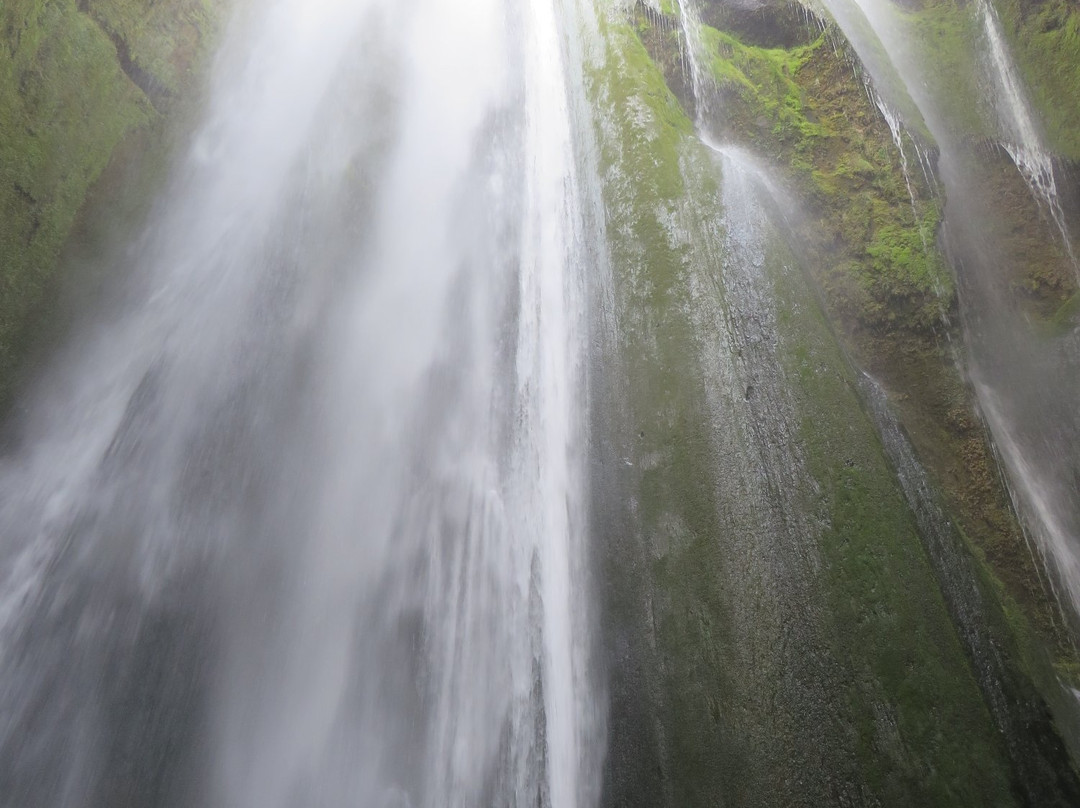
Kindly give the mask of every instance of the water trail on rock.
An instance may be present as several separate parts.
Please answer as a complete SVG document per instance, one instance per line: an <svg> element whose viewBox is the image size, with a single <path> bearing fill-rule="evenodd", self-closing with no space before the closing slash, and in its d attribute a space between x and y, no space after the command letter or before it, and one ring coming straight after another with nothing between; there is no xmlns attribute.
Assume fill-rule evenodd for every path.
<svg viewBox="0 0 1080 808"><path fill-rule="evenodd" d="M996 12L986 0L977 0L976 7L982 23L992 67L990 73L998 89L995 97L1001 102L996 104L1006 136L1004 146L1034 195L1048 210L1080 281L1080 266L1077 262L1058 191L1051 154L1045 144L1007 47Z"/></svg>
<svg viewBox="0 0 1080 808"><path fill-rule="evenodd" d="M929 257L931 250L924 225L919 216L909 167L909 163L904 142L905 129L901 119L887 104L873 87L869 77L863 77L868 94L888 125L893 142L900 156L900 165L910 203L913 219L913 224L918 230L924 253ZM935 274L933 280L941 321L947 328L950 323L947 295L940 278ZM924 178L930 188L934 187L924 167ZM948 330L945 337L951 341ZM919 158L922 166L922 158L920 153Z"/></svg>

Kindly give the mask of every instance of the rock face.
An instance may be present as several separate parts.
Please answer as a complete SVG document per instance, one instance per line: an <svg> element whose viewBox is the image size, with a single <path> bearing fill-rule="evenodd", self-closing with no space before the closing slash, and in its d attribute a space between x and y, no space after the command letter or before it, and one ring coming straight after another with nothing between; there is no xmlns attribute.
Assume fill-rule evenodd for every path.
<svg viewBox="0 0 1080 808"><path fill-rule="evenodd" d="M668 4L640 3L614 24L608 61L595 79L606 180L625 380L622 434L639 437L620 446L628 513L614 514L608 579L615 669L609 805L1072 805L1080 796L1073 760L1078 722L1066 683L1075 675L1076 655L1014 514L961 364L962 328L937 145L912 105L891 107L838 27L794 4L705 2L692 6L702 26L687 34ZM982 184L995 221L1008 222L1009 284L1030 316L1054 320L1075 290L1063 246L1005 150L991 143L975 100L959 98L955 128L968 174ZM928 27L964 12L946 4L904 5ZM777 207L759 220L743 209L757 194ZM952 717L925 724L925 709L949 704ZM699 48L696 81L685 49ZM747 265L757 280L740 278L733 267ZM695 128L720 151L699 144ZM887 390L888 407L872 403Z"/></svg>
<svg viewBox="0 0 1080 808"><path fill-rule="evenodd" d="M177 100L195 87L192 71L219 14L212 4L198 0L78 0L9 0L0 11L0 305L0 398L27 337L47 300L59 252L69 237L88 193L122 145L138 133L161 130L164 118L177 108Z"/></svg>

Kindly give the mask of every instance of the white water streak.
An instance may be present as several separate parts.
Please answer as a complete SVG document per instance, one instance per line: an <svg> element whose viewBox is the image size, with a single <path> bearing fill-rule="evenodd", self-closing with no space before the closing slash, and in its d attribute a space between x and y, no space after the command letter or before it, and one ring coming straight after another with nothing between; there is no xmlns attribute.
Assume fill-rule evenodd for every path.
<svg viewBox="0 0 1080 808"><path fill-rule="evenodd" d="M1052 480L1045 477L1042 467L1031 461L1024 446L1014 437L1014 426L1007 417L997 393L986 384L979 383L979 397L986 418L995 437L995 446L1002 454L1007 466L1011 471L1013 504L1021 514L1031 517L1024 520L1036 531L1036 546L1044 566L1053 573L1049 579L1051 587L1056 590L1063 585L1067 600L1063 601L1060 592L1054 591L1060 605L1070 604L1074 614L1080 614L1080 555L1075 538L1067 527L1067 517L1060 513L1060 500L1054 496L1055 486Z"/></svg>
<svg viewBox="0 0 1080 808"><path fill-rule="evenodd" d="M1073 251L1072 243L1059 197L1051 154L1044 144L1019 76L1006 45L996 13L986 0L977 0L976 7L981 18L999 91L998 100L1005 102L994 105L999 111L1006 134L1004 146L1037 200L1046 205L1057 228L1074 269L1080 280L1080 266Z"/></svg>
<svg viewBox="0 0 1080 808"><path fill-rule="evenodd" d="M913 224L918 230L924 253L928 260L932 260L931 248L921 219L918 212L915 192L912 183L904 140L905 129L900 117L893 111L873 88L871 80L866 76L864 82L868 95L880 112L888 125L894 144L899 152L901 168L909 198L913 219ZM947 307L946 292L937 273L933 273L933 283L941 320L947 327L950 322ZM928 185L932 186L924 168L924 175ZM951 339L947 330L946 332L947 339ZM919 154L920 164L923 160Z"/></svg>

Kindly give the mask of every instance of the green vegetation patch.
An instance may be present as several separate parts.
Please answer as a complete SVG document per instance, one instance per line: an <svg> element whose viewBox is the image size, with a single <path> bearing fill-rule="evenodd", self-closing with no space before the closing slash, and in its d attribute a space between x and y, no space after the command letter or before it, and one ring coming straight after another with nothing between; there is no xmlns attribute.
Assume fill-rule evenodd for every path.
<svg viewBox="0 0 1080 808"><path fill-rule="evenodd" d="M1002 673L1016 703L1011 721L1030 722L1020 743L1041 743L1055 731L1044 719L1047 699L1066 724L1075 709L1062 702L1047 650L1062 671L1076 658L1055 622L1052 605L1013 516L984 433L972 411L971 395L958 371L952 345L957 344L954 284L936 240L942 214L938 197L922 171L916 149L933 154L933 147L909 131L900 132L908 160L907 174L893 136L841 47L835 50L826 37L787 49L753 47L730 33L705 29L702 37L709 43L710 71L718 86L720 101L711 107L710 130L767 158L779 178L802 203L803 217L790 222L788 237L795 244L848 351L889 390L920 457L939 486L960 530L956 537L971 552L995 642L1009 651ZM956 65L971 58L974 29L968 10L942 4L901 11L909 26L941 16L953 26L938 43L944 51L950 36L961 50ZM842 591L882 573L869 539L852 558L835 560L850 566L833 585ZM863 496L848 497L858 475L838 467L836 525L872 525L859 514ZM963 804L974 796L958 792L955 770L952 785L941 784L940 804ZM1063 760L1049 739L1043 752L1023 751L1016 759ZM964 122L965 111L957 110L957 130L982 127L982 110ZM1050 288L1054 279L1044 272L1039 288ZM820 396L813 394L805 405L812 410ZM662 54L656 64L670 63ZM853 594L850 603L864 602Z"/></svg>
<svg viewBox="0 0 1080 808"><path fill-rule="evenodd" d="M809 121L805 113L802 89L795 80L797 73L813 52L824 43L824 34L811 45L788 50L780 48L762 48L744 44L731 35L703 25L701 35L709 60L709 67L715 80L722 89L733 90L749 108L745 113L753 115L752 124L760 128L768 121L771 135L781 143L799 150L811 145L807 141L824 136L826 130L820 123ZM738 113L725 106L724 113Z"/></svg>
<svg viewBox="0 0 1080 808"><path fill-rule="evenodd" d="M818 308L807 305L808 291L777 285L788 370L798 382L801 418L799 437L809 469L818 486L815 504L826 527L819 542L825 557L827 611L833 618L832 639L841 658L848 659L846 684L860 771L864 772L870 789L887 805L911 804L916 793L926 805L1013 805L1003 751L947 611L917 529L871 423L861 411L850 372Z"/></svg>
<svg viewBox="0 0 1080 808"><path fill-rule="evenodd" d="M14 357L13 336L43 296L59 252L89 189L126 133L153 120L156 115L144 95L126 78L117 61L115 49L96 23L70 3L18 2L2 6L0 24L11 59L0 59L0 299L0 376L10 371Z"/></svg>
<svg viewBox="0 0 1080 808"><path fill-rule="evenodd" d="M187 87L186 80L219 11L207 0L160 0L150 3L128 0L6 0L0 7L0 400L4 399L12 382L12 374L38 330L33 320L43 315L56 291L53 284L61 249L66 245L90 191L121 146L136 132L161 131L163 101Z"/></svg>
<svg viewBox="0 0 1080 808"><path fill-rule="evenodd" d="M955 304L952 276L934 242L942 214L916 162L905 177L900 154L877 109L872 106L848 65L829 46L824 33L812 44L791 49L763 49L745 45L729 34L704 28L713 74L721 90L720 127L737 140L752 143L775 163L783 167L810 210L801 235L816 248L828 270L822 278L837 312L851 325L867 328L932 331L940 327L943 314ZM917 158L910 135L904 134L913 163Z"/></svg>
<svg viewBox="0 0 1080 808"><path fill-rule="evenodd" d="M1051 323L1055 334L1065 333L1077 327L1080 322L1080 292L1074 294L1064 303L1060 307L1052 319ZM1080 683L1080 677L1076 680Z"/></svg>
<svg viewBox="0 0 1080 808"><path fill-rule="evenodd" d="M118 44L118 48L131 63L130 69L157 103L180 93L195 64L204 40L203 33L212 30L220 12L214 10L213 0L177 0L148 3L144 0L83 0L87 11Z"/></svg>

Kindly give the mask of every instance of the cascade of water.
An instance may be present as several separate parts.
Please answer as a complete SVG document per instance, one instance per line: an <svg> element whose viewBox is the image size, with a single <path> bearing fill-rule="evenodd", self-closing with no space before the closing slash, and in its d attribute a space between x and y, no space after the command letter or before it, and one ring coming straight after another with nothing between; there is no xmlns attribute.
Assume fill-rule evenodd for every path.
<svg viewBox="0 0 1080 808"><path fill-rule="evenodd" d="M1013 505L1037 533L1036 548L1045 567L1053 572L1049 583L1062 607L1071 606L1075 614L1080 614L1080 549L1076 545L1077 526L1068 506L1070 492L1063 492L1050 467L1036 461L1024 445L1007 413L999 392L986 383L979 383L979 394L984 414L995 438L995 446L1012 472L1013 485L1010 489Z"/></svg>
<svg viewBox="0 0 1080 808"><path fill-rule="evenodd" d="M935 188L936 179L932 162L928 154L921 149L918 144L914 145L923 175L928 187Z"/></svg>
<svg viewBox="0 0 1080 808"><path fill-rule="evenodd" d="M695 10L688 0L677 0L678 14L678 21L682 34L682 50L681 57L684 61L684 72L689 72L695 102L696 124L700 127L704 121L708 120L711 96L711 84L701 63L703 48L700 37L700 24Z"/></svg>
<svg viewBox="0 0 1080 808"><path fill-rule="evenodd" d="M1004 146L1036 198L1046 206L1057 228L1070 259L1080 278L1080 266L1075 255L1056 183L1052 158L1044 143L1020 80L1006 45L996 13L986 0L979 0L976 4L988 45L993 77L999 89L996 98L1003 103L996 104L1006 135Z"/></svg>
<svg viewBox="0 0 1080 808"><path fill-rule="evenodd" d="M893 112L879 95L873 90L868 79L865 83L870 98L884 118L890 130L891 136L900 156L901 168L912 209L914 223L918 228L924 251L928 249L926 235L919 219L917 211L916 199L910 176L907 155L903 140L904 130L898 115Z"/></svg>
<svg viewBox="0 0 1080 808"><path fill-rule="evenodd" d="M226 46L210 111L162 209L132 253L136 267L121 313L99 320L35 389L13 448L0 458L0 521L7 574L0 587L0 803L66 806L212 804L269 808L318 804L388 806L587 806L596 802L603 716L594 693L585 562L585 270L591 241L570 77L579 73L575 4L482 0L458 7L430 0L389 6L372 0L275 0Z"/></svg>
<svg viewBox="0 0 1080 808"><path fill-rule="evenodd" d="M986 42L987 59L983 69L997 91L992 101L1000 120L1004 145L1035 198L1048 209L1074 267L1078 267L1061 204L1049 150L1045 145L1005 42L996 14L987 0L980 0L973 7L978 16ZM878 0L823 0L823 5L849 37L872 74L881 81L886 80L886 74L896 74L923 116L930 120L940 117L935 109L936 101L928 93L928 84L920 75L921 68L913 37L903 35L903 28L894 18L895 10ZM940 126L935 126L936 134L942 134ZM872 40L879 42L883 49L876 46Z"/></svg>
<svg viewBox="0 0 1080 808"><path fill-rule="evenodd" d="M1054 347L1028 336L1028 325L1018 321L1012 298L1001 295L1002 277L1013 271L1003 250L986 245L1001 245L995 231L999 212L986 204L969 174L966 147L955 133L949 109L954 99L938 97L919 52L919 38L899 21L893 8L880 0L826 0L825 6L851 41L877 82L896 91L895 78L914 103L940 149L941 180L948 202L946 235L957 276L969 356L968 374L974 379L982 411L1007 472L1010 494L1067 604L1076 606L1077 579L1075 543L1080 531L1080 517L1074 497L1076 466L1071 449L1078 433L1074 402L1077 383L1076 354L1066 345ZM1050 209L1063 242L1068 242L1048 155L992 9L982 1L972 6L976 33L981 32L986 57L980 68L989 85L988 105L996 110L1006 147L1039 204ZM968 100L978 107L981 99Z"/></svg>

